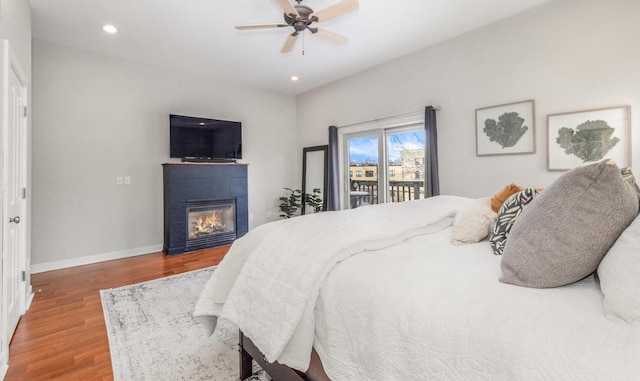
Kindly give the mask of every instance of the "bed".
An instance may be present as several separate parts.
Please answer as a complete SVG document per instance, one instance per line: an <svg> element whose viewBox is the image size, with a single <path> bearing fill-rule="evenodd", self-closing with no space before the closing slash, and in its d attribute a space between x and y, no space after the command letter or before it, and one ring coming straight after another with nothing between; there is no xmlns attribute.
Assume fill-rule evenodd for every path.
<svg viewBox="0 0 640 381"><path fill-rule="evenodd" d="M503 274L502 257L493 254L488 240L464 245L452 245L451 237L455 216L471 206L475 200L461 197L442 196L391 206L368 206L362 209L301 217L296 221L282 221L256 230L255 234L236 243L203 292L195 312L213 329L217 317L231 320L240 327L241 380L249 376L252 358L276 380L395 380L418 379L456 380L583 380L640 379L640 325L627 322L605 311L600 282L594 274L562 287L542 288L522 287L497 281ZM226 286L228 294L216 300L212 295ZM231 280L215 279L230 273ZM333 226L326 231L316 230L328 225ZM387 216L380 222L373 216Z"/></svg>

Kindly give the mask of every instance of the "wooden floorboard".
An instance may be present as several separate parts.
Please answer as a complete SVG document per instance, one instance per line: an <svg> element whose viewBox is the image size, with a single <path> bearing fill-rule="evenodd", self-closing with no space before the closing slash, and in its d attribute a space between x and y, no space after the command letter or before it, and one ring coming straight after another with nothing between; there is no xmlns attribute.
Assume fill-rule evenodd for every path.
<svg viewBox="0 0 640 381"><path fill-rule="evenodd" d="M108 341L100 298L99 290L118 287L217 265L229 248L225 246L169 257L157 253L83 266L35 274L30 278L35 295L29 311L21 318L9 348L10 360L6 380L113 380Z"/></svg>

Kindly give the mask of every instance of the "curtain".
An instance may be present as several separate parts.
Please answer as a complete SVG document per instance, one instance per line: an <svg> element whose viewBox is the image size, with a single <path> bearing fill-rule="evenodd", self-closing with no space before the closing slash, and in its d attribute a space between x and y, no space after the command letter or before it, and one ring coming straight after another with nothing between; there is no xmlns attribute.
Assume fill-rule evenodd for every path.
<svg viewBox="0 0 640 381"><path fill-rule="evenodd" d="M424 125L425 129L425 197L430 197L440 195L439 185L438 164L437 146L436 109L432 106L427 106L425 109L425 121Z"/></svg>
<svg viewBox="0 0 640 381"><path fill-rule="evenodd" d="M327 211L335 211L340 209L339 194L339 178L338 149L338 128L335 126L329 126L329 133L328 156L328 178L327 201Z"/></svg>

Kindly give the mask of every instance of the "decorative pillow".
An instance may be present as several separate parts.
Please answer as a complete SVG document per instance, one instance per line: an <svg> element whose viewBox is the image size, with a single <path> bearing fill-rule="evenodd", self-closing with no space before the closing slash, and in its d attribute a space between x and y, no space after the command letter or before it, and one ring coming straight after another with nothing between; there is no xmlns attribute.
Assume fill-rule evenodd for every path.
<svg viewBox="0 0 640 381"><path fill-rule="evenodd" d="M526 189L515 184L511 184L506 186L494 195L491 199L491 204L492 210L496 213L498 213L502 205L508 198L514 194Z"/></svg>
<svg viewBox="0 0 640 381"><path fill-rule="evenodd" d="M598 267L597 272L600 280L601 289L604 294L604 308L607 315L615 315L634 325L640 325L640 217L636 217L629 227L624 231L608 252Z"/></svg>
<svg viewBox="0 0 640 381"><path fill-rule="evenodd" d="M502 255L505 243L514 223L520 215L524 208L538 195L538 191L533 188L529 188L512 195L504 202L499 211L495 225L491 233L489 241L495 255Z"/></svg>
<svg viewBox="0 0 640 381"><path fill-rule="evenodd" d="M619 236L638 214L639 201L634 189L623 177L616 165L603 162L576 168L564 174L536 198L529 207L525 209L514 226L506 243L501 264L503 275L500 279L501 282L528 287L542 288L562 286L575 282L594 272L601 260Z"/></svg>
<svg viewBox="0 0 640 381"><path fill-rule="evenodd" d="M496 220L497 214L491 210L491 199L488 197L475 200L472 204L463 209L457 213L453 224L451 236L451 241L453 245L459 245L475 243L479 242L488 236L491 231L492 227Z"/></svg>
<svg viewBox="0 0 640 381"><path fill-rule="evenodd" d="M632 172L631 167L621 168L621 173L624 179L632 185L636 191L636 192L640 198L640 189L637 184L636 178Z"/></svg>

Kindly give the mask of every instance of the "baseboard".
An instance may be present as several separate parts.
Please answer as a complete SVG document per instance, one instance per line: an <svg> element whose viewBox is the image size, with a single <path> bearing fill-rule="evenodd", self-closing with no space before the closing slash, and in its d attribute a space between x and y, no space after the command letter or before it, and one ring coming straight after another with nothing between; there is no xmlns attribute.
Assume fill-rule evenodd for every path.
<svg viewBox="0 0 640 381"><path fill-rule="evenodd" d="M162 251L163 245L161 244L125 250L111 252L89 256L82 257L64 260L31 265L30 270L32 274L55 270L84 265L131 257L153 253Z"/></svg>
<svg viewBox="0 0 640 381"><path fill-rule="evenodd" d="M27 310L28 311L31 305L35 294L34 293L31 285L29 285L26 299L25 308L25 314Z"/></svg>

